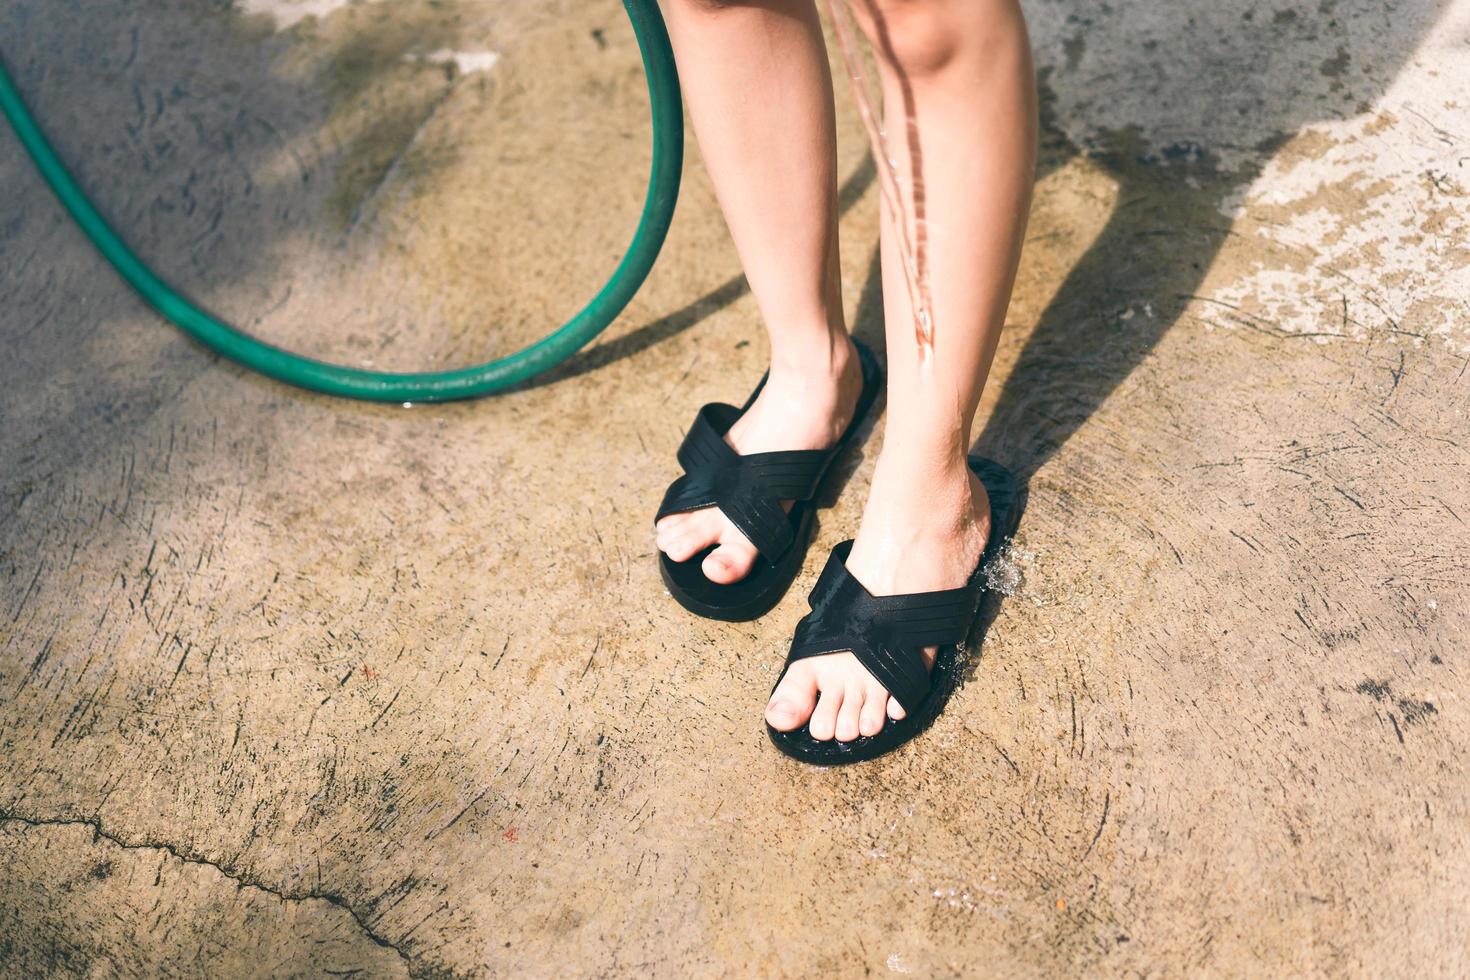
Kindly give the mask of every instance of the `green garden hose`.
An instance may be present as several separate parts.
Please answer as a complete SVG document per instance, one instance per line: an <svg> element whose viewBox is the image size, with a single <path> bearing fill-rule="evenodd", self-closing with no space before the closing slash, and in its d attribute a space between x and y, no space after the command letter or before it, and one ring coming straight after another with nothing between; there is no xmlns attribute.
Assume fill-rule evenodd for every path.
<svg viewBox="0 0 1470 980"><path fill-rule="evenodd" d="M128 283L163 316L205 346L256 371L288 384L324 393L374 401L399 402L441 401L482 396L522 382L564 361L605 328L631 300L652 267L671 222L680 183L683 149L682 103L671 46L656 0L623 0L639 45L650 97L653 135L652 166L643 210L631 244L608 281L584 308L556 331L517 353L477 366L441 372L387 373L347 367L295 355L256 339L211 316L180 295L142 262L107 224L62 163L26 107L4 65L0 62L0 108L48 183L85 234Z"/></svg>

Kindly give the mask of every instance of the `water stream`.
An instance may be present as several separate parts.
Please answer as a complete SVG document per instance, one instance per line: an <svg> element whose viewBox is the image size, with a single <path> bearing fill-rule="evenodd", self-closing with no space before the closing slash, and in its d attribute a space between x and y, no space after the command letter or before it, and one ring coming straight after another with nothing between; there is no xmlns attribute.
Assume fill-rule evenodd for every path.
<svg viewBox="0 0 1470 980"><path fill-rule="evenodd" d="M900 256L905 285L913 315L920 362L925 364L933 353L935 328L929 284L927 246L928 240L921 149L916 112L912 92L901 73L898 77L910 171L907 201L902 189L905 181L889 139L882 112L875 112L849 4L866 0L827 0L827 6L860 115L876 163L881 195L895 233L895 243ZM871 7L865 9L874 26L882 52L893 63L885 25L880 13Z"/></svg>

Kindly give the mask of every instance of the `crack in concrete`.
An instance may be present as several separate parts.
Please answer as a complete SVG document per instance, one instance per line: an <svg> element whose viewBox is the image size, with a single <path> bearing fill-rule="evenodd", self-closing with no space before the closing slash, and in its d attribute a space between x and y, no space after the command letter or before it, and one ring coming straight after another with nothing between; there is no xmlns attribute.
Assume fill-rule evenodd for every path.
<svg viewBox="0 0 1470 980"><path fill-rule="evenodd" d="M83 826L92 829L95 839L103 839L125 849L142 849L163 851L183 863L205 866L213 869L239 886L263 892L283 901L300 902L315 900L324 902L345 912L368 939L378 946L391 950L401 959L411 976L417 975L412 959L401 947L374 930L363 917L346 899L332 892L316 891L290 892L249 878L241 871L209 859L185 852L171 843L155 841L129 841L103 828L100 819L80 817L30 818L0 808L0 823L18 823L37 828L69 826Z"/></svg>

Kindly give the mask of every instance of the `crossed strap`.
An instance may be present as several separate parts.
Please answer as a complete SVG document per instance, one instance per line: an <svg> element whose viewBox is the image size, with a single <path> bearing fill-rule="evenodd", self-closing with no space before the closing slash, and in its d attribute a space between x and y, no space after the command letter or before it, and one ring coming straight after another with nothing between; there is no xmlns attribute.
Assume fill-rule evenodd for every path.
<svg viewBox="0 0 1470 980"><path fill-rule="evenodd" d="M808 501L815 495L834 450L799 450L740 455L723 438L743 411L725 403L711 403L702 407L676 455L685 472L669 486L656 518L716 505L769 562L777 559L793 544L795 533L782 500Z"/></svg>
<svg viewBox="0 0 1470 980"><path fill-rule="evenodd" d="M932 683L922 653L922 647L963 643L975 618L983 590L974 576L969 584L955 589L906 595L874 596L850 574L845 563L853 542L849 540L835 547L808 600L812 611L798 623L787 662L849 650L910 714L925 698Z"/></svg>

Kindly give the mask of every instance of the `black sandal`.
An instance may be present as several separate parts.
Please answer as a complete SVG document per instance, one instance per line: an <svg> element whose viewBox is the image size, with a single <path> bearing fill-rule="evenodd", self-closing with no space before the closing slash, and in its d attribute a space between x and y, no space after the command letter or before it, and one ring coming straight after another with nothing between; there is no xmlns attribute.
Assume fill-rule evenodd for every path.
<svg viewBox="0 0 1470 980"><path fill-rule="evenodd" d="M659 553L662 578L671 595L685 608L701 616L726 621L745 621L765 614L781 599L800 567L814 521L815 502L831 466L861 424L882 385L882 372L875 357L865 345L855 340L864 382L852 419L835 445L825 450L783 451L746 455L737 454L723 438L733 423L749 408L766 382L765 376L741 408L714 402L702 407L677 453L685 473L668 487L655 519L715 505L749 539L759 552L748 575L732 584L710 582L701 569L702 562L718 545L711 545L682 563ZM796 501L788 513L782 506L782 500Z"/></svg>
<svg viewBox="0 0 1470 980"><path fill-rule="evenodd" d="M770 739L784 753L803 762L826 766L865 761L895 749L924 731L941 713L959 678L959 651L974 624L986 586L986 572L1012 528L1016 490L1013 476L998 464L972 455L967 462L987 489L991 507L991 529L984 552L966 584L956 589L907 595L872 596L845 568L852 540L836 545L809 598L812 611L798 623L790 651L776 686L796 660L849 650L906 710L901 722L888 717L881 732L848 742L813 739L806 726L785 733L766 724ZM921 651L924 646L939 646L932 670L926 671Z"/></svg>

